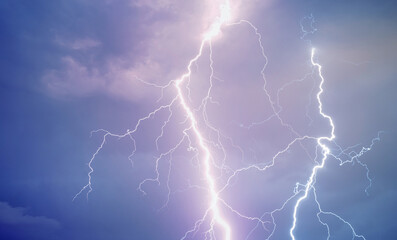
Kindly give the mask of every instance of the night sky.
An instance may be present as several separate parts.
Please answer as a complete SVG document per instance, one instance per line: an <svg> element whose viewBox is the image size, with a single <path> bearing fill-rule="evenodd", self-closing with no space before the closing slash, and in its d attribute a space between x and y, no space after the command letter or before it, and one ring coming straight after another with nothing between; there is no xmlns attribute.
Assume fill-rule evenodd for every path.
<svg viewBox="0 0 397 240"><path fill-rule="evenodd" d="M134 240L181 239L205 213L210 197L203 171L202 155L197 150L197 140L191 134L191 148L183 133L189 123L179 101L143 122L134 135L136 152L131 138L108 137L92 164L92 191L86 199L87 189L73 199L88 182L88 163L102 142L105 131L91 132L100 128L121 135L134 128L138 120L160 106L169 104L176 95L172 85L162 92L160 88L185 73L189 62L198 52L203 35L219 13L218 4L223 1L117 0L81 1L73 0L43 1L2 0L0 7L0 239L29 239ZM313 167L321 160L321 151L311 139L294 144L266 172L250 169L230 178L237 169L253 166L263 167L269 164L273 156L299 135L328 136L331 129L328 122L319 114L316 96L320 81L317 70L310 62L311 48L316 47L315 61L322 65L322 72L325 80L321 97L324 112L332 117L335 125L335 142L329 144L332 154L317 175L315 186L317 198L324 212L332 212L350 223L357 235L362 235L369 240L395 240L397 188L396 181L397 97L397 3L388 0L378 1L363 0L240 1L231 0L232 24L244 19L253 24L261 36L259 45L256 31L247 23L224 25L211 43L212 59L208 43L203 49L202 56L193 64L190 85L183 85L183 93L198 119L198 125L212 152L212 167L220 197L227 205L221 205L221 213L232 227L233 240L276 239L290 239L293 208L302 191L272 215L266 214L280 208L287 199L292 196L297 182L305 185ZM317 220L318 209L312 189L298 210L295 239L327 239L327 228ZM328 224L332 240L354 239L351 229L334 215L322 213L320 219ZM195 235L189 233L186 239L206 239L207 219ZM156 158L177 145L177 150L159 159L159 182L144 180L156 178ZM241 218L227 206L247 216L260 218L266 224L258 227L258 221ZM203 101L212 82L210 102L203 109ZM223 239L220 228L215 227L215 233L207 239ZM356 159L350 158L372 144L371 150ZM294 133L274 116L271 101L278 114ZM163 129L163 136L155 142L168 118L170 122ZM334 156L339 156L342 161L352 161L342 165Z"/></svg>

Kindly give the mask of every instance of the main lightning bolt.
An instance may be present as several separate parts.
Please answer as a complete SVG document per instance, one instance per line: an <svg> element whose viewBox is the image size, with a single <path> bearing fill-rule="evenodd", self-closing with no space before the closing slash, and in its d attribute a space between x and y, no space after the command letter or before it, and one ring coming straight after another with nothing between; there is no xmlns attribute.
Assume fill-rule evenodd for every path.
<svg viewBox="0 0 397 240"><path fill-rule="evenodd" d="M174 84L177 92L177 97L168 105L160 107L145 117L140 119L135 127L133 131L128 130L127 133L120 135L114 134L102 129L95 131L96 132L101 131L105 132L101 145L93 155L88 165L90 169L88 175L89 179L88 184L83 187L74 197L73 200L78 196L86 189L88 189L87 196L92 190L91 179L91 175L94 171L92 164L96 156L103 147L106 142L106 137L111 136L121 138L128 136L131 138L134 144L134 150L130 157L135 153L136 147L135 140L132 136L138 129L141 122L151 117L164 108L170 109L177 98L180 102L190 123L190 127L184 130L184 135L188 137L190 141L187 131L191 129L199 144L200 150L205 153L203 159L205 176L210 194L210 199L209 208L206 214L211 211L212 215L211 231L213 231L214 223L218 224L223 230L225 240L231 240L231 229L228 223L222 216L219 209L219 200L218 193L215 186L215 180L211 172L211 154L209 149L206 145L205 140L198 127L196 118L191 109L186 102L185 97L182 91L182 86L190 77L192 73L191 69L193 64L201 57L204 48L208 43L211 47L211 42L220 32L222 26L230 19L231 14L230 4L228 0L219 5L220 14L212 24L207 32L205 33L201 42L198 54L192 59L190 61L187 67L187 72L178 79L172 81L165 86L160 86L149 83L146 83L155 87L159 87L163 90L168 87ZM180 142L172 149L159 157L156 161L156 173L157 177L154 179L146 179L140 184L138 189L144 193L141 186L148 181L154 181L159 182L158 162L164 156L174 152L177 147L179 147L185 138L182 138ZM170 117L168 117L167 121L163 123L161 134L156 140L156 147L158 147L157 142L162 136L164 127L170 119ZM169 116L173 115L171 110L171 112Z"/></svg>
<svg viewBox="0 0 397 240"><path fill-rule="evenodd" d="M195 135L198 140L200 147L204 153L204 162L205 176L210 192L211 199L210 204L210 209L213 215L213 220L221 226L224 232L224 240L231 240L231 230L229 225L225 219L221 217L220 211L218 206L219 200L217 191L215 187L215 181L211 173L211 162L210 164L211 155L210 151L206 145L203 137L199 130L197 125L197 121L192 111L186 103L184 96L181 89L181 85L185 80L191 76L191 68L193 63L199 59L202 54L203 49L206 43L211 44L212 39L219 34L221 26L228 20L230 19L230 5L228 0L220 7L221 11L221 16L214 22L210 28L210 31L205 34L201 44L199 52L189 63L188 68L188 72L186 73L174 83L177 90L179 99L191 123L191 127Z"/></svg>
<svg viewBox="0 0 397 240"><path fill-rule="evenodd" d="M138 185L138 190L145 194L144 184L148 182L154 182L160 185L160 176L159 163L167 156L171 156L181 146L183 142L188 141L188 151L195 153L193 158L199 158L203 168L206 185L205 189L209 194L208 207L203 217L195 222L193 229L187 231L181 239L182 240L195 236L204 222L209 220L210 226L204 233L205 239L216 239L215 230L220 229L223 240L232 240L232 229L228 220L222 215L221 206L237 216L248 221L254 221L258 224L247 234L247 240L259 225L270 234L264 239L271 239L277 227L274 214L283 210L287 204L297 199L293 209L293 221L289 233L292 240L297 240L294 234L298 221L297 214L301 204L312 192L318 208L318 221L327 228L329 240L330 236L329 225L320 219L320 214L330 215L335 217L350 227L354 237L365 239L362 235L358 235L351 224L335 213L323 210L317 198L315 186L317 172L324 167L327 159L331 156L340 161L340 165L355 161L367 169L367 178L370 183L366 190L371 186L368 166L357 159L371 149L375 141L380 141L379 136L373 140L371 146L362 148L360 152L354 152L348 156L345 152L350 148L344 150L335 143L335 126L332 117L324 113L321 98L323 91L324 79L321 66L315 59L315 48L311 52L311 63L314 69L312 73L306 74L304 78L290 82L282 86L277 92L276 100L273 100L268 90L264 72L268 61L261 41L262 37L257 28L249 21L243 20L233 23L229 23L231 19L231 8L229 0L226 0L219 4L219 15L210 25L208 31L203 34L198 52L189 62L185 74L163 86L150 83L138 78L137 80L150 86L161 89L161 96L159 100L163 98L164 90L173 87L176 93L170 102L157 108L142 118L138 120L134 128L122 134L115 134L103 129L96 130L91 133L103 133L102 142L90 159L89 164L88 183L75 195L73 199L86 191L88 196L92 190L91 177L94 171L93 164L94 160L105 144L108 137L125 138L130 138L133 144L133 150L129 158L133 164L132 158L136 152L136 142L134 135L140 127L142 122L154 117L159 112L168 111L168 116L161 126L161 131L155 140L156 149L159 149L158 141L163 137L165 128L173 116L173 110L177 103L181 104L185 117L183 124L189 125L182 130L183 135L175 145L159 155L155 161L155 177L145 179ZM209 102L217 104L211 97L212 83L215 78L212 55L212 42L220 34L222 26L234 26L246 23L254 32L257 38L261 53L265 62L261 72L264 83L263 89L272 108L271 116L266 118L262 121L254 122L247 126L239 126L248 129L263 124L273 118L277 118L282 126L289 130L296 137L273 156L270 162L236 169L225 167L226 151L220 138L226 139L244 155L242 148L234 144L233 140L222 133L209 122L206 107ZM315 141L316 145L321 151L321 160L311 170L311 174L305 184L297 183L292 194L277 208L272 211L264 213L260 216L248 216L234 208L225 200L221 198L220 194L230 187L232 180L241 173L252 169L263 172L273 167L279 157L290 150L292 145L299 144L309 157L308 152L302 143L304 141ZM279 115L282 110L279 99L279 95L284 89L313 75L316 69L320 79L319 90L316 95L319 114L328 121L331 130L329 136L316 137L312 136L302 136ZM189 86L193 66L203 55L203 51L207 46L209 50L210 85L206 95L202 100L200 107L205 127L216 134L217 138L215 143L210 137L206 138L199 126L199 117L195 114L198 110L189 106L191 88ZM223 186L217 182L218 178L214 176L214 167L229 173ZM223 159L219 165L214 160L214 154L209 145L216 146L223 154ZM172 168L172 163L169 159L168 178L166 184L168 192L167 200L163 207L167 206L171 192L169 178ZM339 154L333 154L328 144L335 144L339 149ZM344 161L341 155L346 155L350 158ZM270 217L271 221L264 221L265 216ZM196 148L193 143L193 138L198 143ZM268 225L272 225L272 230L268 230ZM203 188L200 186L188 186L192 187Z"/></svg>

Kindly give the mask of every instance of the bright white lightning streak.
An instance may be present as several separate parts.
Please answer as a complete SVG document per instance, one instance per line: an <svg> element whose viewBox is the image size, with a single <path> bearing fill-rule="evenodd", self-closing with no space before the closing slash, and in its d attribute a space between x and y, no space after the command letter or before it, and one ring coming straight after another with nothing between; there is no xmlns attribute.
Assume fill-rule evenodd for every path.
<svg viewBox="0 0 397 240"><path fill-rule="evenodd" d="M290 235L293 240L295 240L294 229L295 231L297 220L297 212L301 202L307 198L309 193L311 189L313 189L316 203L320 212L318 213L330 214L336 217L340 220L349 225L353 233L353 237L360 237L366 239L361 235L357 235L354 230L350 223L344 220L339 216L333 213L329 212L323 212L319 203L317 200L317 196L315 192L314 184L316 175L318 170L324 168L326 160L331 153L329 147L322 141L332 142L335 138L335 126L331 117L323 112L323 105L321 100L321 96L324 90L323 91L324 78L322 72L322 66L314 60L315 52L315 48L312 48L311 55L311 64L318 69L318 74L320 78L319 91L316 96L317 99L319 112L322 117L328 120L331 128L331 132L330 136L320 137L317 140L317 145L321 147L322 153L322 159L320 164L313 167L310 177L305 186L304 195L299 198L296 203L294 207L293 216L293 223L290 229ZM320 220L318 215L317 215L320 222L327 227L328 233L328 238L330 237L328 225ZM358 157L362 155L361 151L359 155L354 157Z"/></svg>
<svg viewBox="0 0 397 240"><path fill-rule="evenodd" d="M330 149L322 142L324 140L329 141L333 141L335 138L334 132L335 128L332 118L328 115L323 112L322 102L320 97L323 92L323 88L324 78L322 74L322 66L318 63L314 61L315 49L316 48L312 48L311 55L311 61L312 65L318 68L319 76L321 81L319 87L320 91L317 94L317 100L319 104L319 112L322 116L328 120L331 127L331 136L327 137L319 137L317 140L318 145L322 148L323 157L320 165L316 165L312 170L312 172L308 181L305 188L304 195L298 199L294 208L293 217L293 224L290 230L290 235L293 240L295 240L295 237L293 233L296 227L297 218L296 218L298 207L299 209L300 204L303 200L307 198L309 191L313 186L314 179L318 170L324 167L325 161L330 153Z"/></svg>
<svg viewBox="0 0 397 240"><path fill-rule="evenodd" d="M207 42L210 44L213 38L219 34L221 26L225 23L230 19L230 6L228 1L226 1L225 4L220 6L221 13L219 17L210 27L210 31L205 34L200 46L199 53L192 59L191 59L187 68L188 72L183 75L175 82L175 86L177 90L180 101L191 123L192 129L195 135L198 140L200 148L204 151L204 160L205 176L210 192L211 199L209 208L212 212L213 216L213 220L217 223L223 228L224 232L224 240L231 240L231 229L229 225L226 220L222 217L220 213L218 204L219 200L218 194L216 190L215 184L215 180L211 174L211 170L210 161L211 155L210 151L204 142L204 139L198 128L196 119L192 111L186 103L184 96L181 89L181 85L185 80L191 76L191 65L195 62L201 57L202 53L204 47Z"/></svg>
<svg viewBox="0 0 397 240"><path fill-rule="evenodd" d="M227 0L219 6L220 14L211 25L208 32L205 33L201 42L198 54L192 59L190 61L187 67L187 73L183 74L179 79L171 81L165 86L160 86L146 82L138 78L138 80L146 84L156 87L161 88L162 92L161 98L162 98L164 89L168 87L173 83L177 91L177 96L169 105L161 106L147 115L146 117L139 119L133 131L129 130L124 134L114 134L106 130L101 129L93 132L101 131L105 132L103 139L100 145L92 156L88 164L90 170L88 174L88 183L74 196L73 200L88 188L87 197L92 190L91 176L94 171L92 164L96 156L102 149L108 136L122 138L129 136L133 142L134 150L130 156L134 155L136 149L135 140L132 136L138 129L141 122L152 117L159 111L167 108L170 112L169 116L162 126L161 133L156 139L156 146L158 149L158 141L163 135L165 125L169 122L172 115L171 107L178 98L186 114L191 126L183 131L185 135L178 144L167 152L160 155L156 160L156 178L145 179L144 181L139 184L138 190L145 194L141 187L146 181L154 181L159 183L159 175L158 168L159 160L164 156L170 154L175 151L176 148L179 147L187 135L187 130L192 129L201 149L204 153L204 159L205 177L209 187L211 200L209 209L213 215L213 221L220 225L224 231L224 240L231 240L231 229L226 220L221 216L218 204L219 200L215 185L215 181L211 173L211 162L210 164L211 154L209 148L206 146L205 141L197 125L197 121L192 111L186 102L181 87L185 80L191 76L191 70L192 64L196 62L202 55L203 49L207 43L211 46L211 42L220 32L221 27L231 18L230 2ZM213 223L211 223L212 228L209 230L213 232Z"/></svg>

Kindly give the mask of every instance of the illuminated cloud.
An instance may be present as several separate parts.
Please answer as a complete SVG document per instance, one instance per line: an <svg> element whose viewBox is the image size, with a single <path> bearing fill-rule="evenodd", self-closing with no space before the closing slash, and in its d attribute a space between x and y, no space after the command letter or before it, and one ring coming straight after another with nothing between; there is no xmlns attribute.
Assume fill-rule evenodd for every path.
<svg viewBox="0 0 397 240"><path fill-rule="evenodd" d="M47 69L42 78L44 85L52 96L57 97L85 96L97 93L104 93L116 98L123 98L128 100L137 101L149 93L134 88L142 83L135 78L139 78L147 82L158 84L164 84L178 76L184 70L186 62L196 51L204 31L216 16L217 10L213 5L203 1L173 3L166 1L141 1L131 5L132 9L137 8L148 13L147 17L141 20L143 26L138 26L145 36L137 42L132 36L126 36L125 42L130 38L133 46L139 49L139 55L127 52L117 56L109 56L105 59L99 59L100 48L106 48L106 44L99 39L85 38L78 38L74 40L65 40L60 37L56 37L56 42L60 47L75 51L61 57L59 67L55 69ZM81 60L78 52L83 52L90 57ZM156 15L149 13L154 11L163 11L160 18Z"/></svg>

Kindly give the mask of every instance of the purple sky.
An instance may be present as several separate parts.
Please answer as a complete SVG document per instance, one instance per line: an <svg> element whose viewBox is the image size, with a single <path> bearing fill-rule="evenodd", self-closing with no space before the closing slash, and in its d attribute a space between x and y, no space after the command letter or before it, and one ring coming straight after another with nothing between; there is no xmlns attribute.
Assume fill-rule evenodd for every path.
<svg viewBox="0 0 397 240"><path fill-rule="evenodd" d="M87 202L87 188L72 202L73 197L87 184L89 169L87 164L102 142L105 132L89 133L99 128L120 135L133 130L139 119L162 106L170 104L177 95L174 85L160 89L186 72L188 63L199 51L201 40L219 14L218 4L224 1L179 1L157 0L143 1L101 0L97 1L5 1L0 4L1 77L0 86L1 153L0 172L0 239L181 239L205 213L211 197L206 179L202 151L188 119L179 99L141 123L139 129L130 136L122 138L109 136L92 163L92 191ZM393 1L257 1L231 1L232 24L223 25L211 45L205 43L201 56L192 64L190 77L181 85L182 93L197 119L197 125L211 153L210 166L219 194L221 215L231 225L233 239L291 239L289 231L293 222L293 208L303 191L293 197L296 183L305 184L314 166L321 161L321 151L314 138L298 141L276 159L274 166L264 171L256 170L270 165L274 155L300 136L329 136L331 129L328 121L320 115L316 97L321 79L310 61L311 48L316 47L315 61L321 64L325 81L321 97L324 112L332 117L335 127L335 143L326 142L332 154L317 175L315 184L299 207L294 235L298 239L327 239L327 225L332 239L352 239L352 230L337 215L349 222L357 234L369 239L394 239L394 204L397 199L395 148L397 112L395 106L397 37L395 12L397 7ZM219 225L208 235L211 213L194 234L187 234L186 239L220 239L224 236ZM351 158L372 144L372 149L358 158ZM156 159L158 159L158 182L146 179L156 178ZM323 211L319 213L314 192ZM339 160L352 162L341 165ZM250 220L237 214L255 218Z"/></svg>

